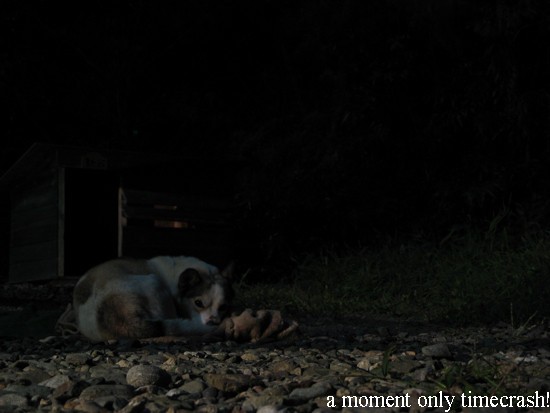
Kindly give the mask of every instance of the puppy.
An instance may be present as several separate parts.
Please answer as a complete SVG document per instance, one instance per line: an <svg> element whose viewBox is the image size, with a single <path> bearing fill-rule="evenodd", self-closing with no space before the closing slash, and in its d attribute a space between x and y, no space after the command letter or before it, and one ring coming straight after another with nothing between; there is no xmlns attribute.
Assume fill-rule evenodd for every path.
<svg viewBox="0 0 550 413"><path fill-rule="evenodd" d="M92 341L102 341L125 338L148 338L152 337L202 335L215 332L223 318L229 313L229 305L233 295L230 283L232 275L232 264L221 272L215 267L196 258L183 256L177 257L161 256L146 260L118 258L99 265L86 272L76 285L73 294L73 304L77 325L81 333Z"/></svg>

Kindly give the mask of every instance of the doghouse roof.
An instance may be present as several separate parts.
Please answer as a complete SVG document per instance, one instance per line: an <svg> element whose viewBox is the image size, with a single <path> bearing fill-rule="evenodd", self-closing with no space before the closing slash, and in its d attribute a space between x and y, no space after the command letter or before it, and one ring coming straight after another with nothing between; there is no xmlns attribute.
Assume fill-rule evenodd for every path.
<svg viewBox="0 0 550 413"><path fill-rule="evenodd" d="M53 172L60 167L95 168L102 169L106 169L108 165L108 158L100 152L92 149L50 144L38 143L34 143L0 178L0 187L6 187L18 182L26 180L30 177L39 173Z"/></svg>
<svg viewBox="0 0 550 413"><path fill-rule="evenodd" d="M156 182L151 184L158 188L160 179L166 186L170 186L185 179L187 185L202 185L200 181L207 182L211 187L214 182L218 190L228 189L230 180L234 177L234 173L243 168L243 162L231 160L208 160L178 157L166 154L112 151L104 151L91 148L39 143L34 143L0 178L0 189L4 189L22 182L26 182L41 174L54 173L59 167L75 168L104 169L118 172L130 186L137 180L143 185L149 180Z"/></svg>

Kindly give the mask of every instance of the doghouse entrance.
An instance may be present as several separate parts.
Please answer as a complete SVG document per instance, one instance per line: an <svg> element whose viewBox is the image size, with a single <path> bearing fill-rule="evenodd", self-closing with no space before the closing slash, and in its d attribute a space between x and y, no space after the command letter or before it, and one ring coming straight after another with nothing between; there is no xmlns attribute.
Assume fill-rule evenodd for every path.
<svg viewBox="0 0 550 413"><path fill-rule="evenodd" d="M118 194L119 182L116 174L109 171L77 168L66 168L64 172L64 182L65 210L63 223L64 229L64 274L68 276L80 276L92 266L118 256Z"/></svg>

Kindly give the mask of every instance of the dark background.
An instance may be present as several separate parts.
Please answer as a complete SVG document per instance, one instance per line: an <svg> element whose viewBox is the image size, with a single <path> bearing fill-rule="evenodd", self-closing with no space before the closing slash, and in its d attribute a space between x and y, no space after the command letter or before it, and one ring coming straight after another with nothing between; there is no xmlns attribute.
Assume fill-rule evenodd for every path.
<svg viewBox="0 0 550 413"><path fill-rule="evenodd" d="M6 170L34 141L94 147L105 150L153 151L205 159L205 165L226 159L246 165L236 185L236 199L247 205L242 234L257 247L256 257L267 262L325 246L370 246L416 239L440 240L452 231L487 228L498 217L517 238L548 229L550 180L550 17L547 0L444 0L408 1L290 0L149 2L137 0L108 3L78 2L60 5L45 1L1 1L0 94L6 105L1 114L0 172Z"/></svg>

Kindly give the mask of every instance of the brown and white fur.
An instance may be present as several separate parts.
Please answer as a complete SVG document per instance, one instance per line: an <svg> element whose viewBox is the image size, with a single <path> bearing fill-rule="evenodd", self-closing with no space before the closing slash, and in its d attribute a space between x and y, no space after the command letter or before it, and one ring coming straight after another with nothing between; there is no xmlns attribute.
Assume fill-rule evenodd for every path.
<svg viewBox="0 0 550 413"><path fill-rule="evenodd" d="M124 338L144 338L166 336L202 335L212 333L216 330L229 309L228 305L232 295L230 280L232 269L231 265L223 271L194 257L177 257L161 256L146 260L118 258L99 265L89 270L76 284L73 295L73 303L77 324L81 333L92 341L101 341Z"/></svg>

